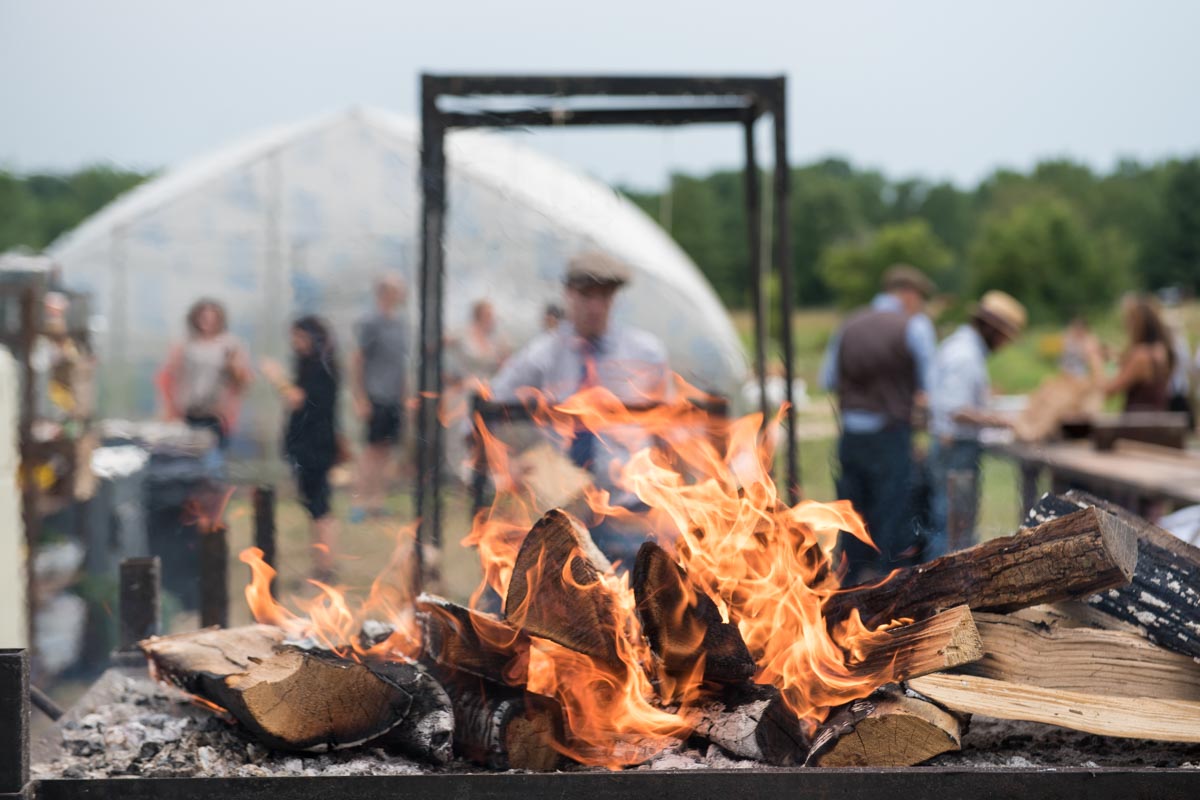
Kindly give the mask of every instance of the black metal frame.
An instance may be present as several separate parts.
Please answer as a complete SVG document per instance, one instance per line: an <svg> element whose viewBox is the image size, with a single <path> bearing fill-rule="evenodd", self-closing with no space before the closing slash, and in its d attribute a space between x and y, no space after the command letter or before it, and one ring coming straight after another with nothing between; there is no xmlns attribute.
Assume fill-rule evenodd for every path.
<svg viewBox="0 0 1200 800"><path fill-rule="evenodd" d="M793 345L790 322L792 309L792 256L789 222L790 176L788 167L786 77L423 75L421 79L422 150L421 158L422 225L421 230L419 411L416 504L419 543L441 547L441 513L440 494L443 434L438 418L438 403L443 388L442 363L445 258L444 227L447 199L445 137L449 129L522 126L675 125L714 123L742 124L744 132L748 260L752 277L755 320L755 365L760 387L760 409L766 421L765 378L769 310L764 296L763 233L759 170L754 147L754 123L768 113L774 121L773 225L772 268L779 274L787 406L786 484L789 501L796 502L800 496L799 448L794 436ZM442 108L440 100L454 98L468 105L485 97L536 98L532 102L522 99L520 108L460 110ZM571 108L567 100L585 97L606 98L604 108ZM625 98L674 98L677 102L651 106L628 103ZM421 547L416 548L417 581L423 574Z"/></svg>

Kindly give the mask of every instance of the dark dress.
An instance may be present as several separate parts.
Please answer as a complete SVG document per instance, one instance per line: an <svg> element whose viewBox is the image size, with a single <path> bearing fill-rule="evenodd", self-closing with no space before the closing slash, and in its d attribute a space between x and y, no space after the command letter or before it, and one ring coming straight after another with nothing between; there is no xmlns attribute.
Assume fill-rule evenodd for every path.
<svg viewBox="0 0 1200 800"><path fill-rule="evenodd" d="M307 357L297 360L295 383L305 394L305 401L289 415L284 438L284 453L295 474L301 499L313 519L320 519L330 512L329 470L336 464L338 451L336 422L337 416L338 377L335 369L317 357Z"/></svg>
<svg viewBox="0 0 1200 800"><path fill-rule="evenodd" d="M1124 410L1128 412L1167 411L1170 403L1170 386L1171 370L1168 365L1155 363L1153 369L1153 374L1150 379L1136 382L1130 385L1126 390Z"/></svg>

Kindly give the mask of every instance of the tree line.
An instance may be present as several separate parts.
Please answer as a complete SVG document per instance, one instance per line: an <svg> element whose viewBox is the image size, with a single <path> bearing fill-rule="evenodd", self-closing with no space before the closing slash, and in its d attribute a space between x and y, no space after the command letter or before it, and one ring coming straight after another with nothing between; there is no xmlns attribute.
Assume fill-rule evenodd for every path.
<svg viewBox="0 0 1200 800"><path fill-rule="evenodd" d="M854 305L871 297L883 269L900 260L924 268L944 291L967 299L987 288L1001 288L1023 299L1037 318L1053 319L1108 306L1123 290L1177 287L1187 295L1200 292L1200 157L1146 164L1125 160L1105 174L1070 160L1044 160L1027 173L999 169L972 188L915 179L892 179L877 170L857 168L845 160L833 158L793 168L790 213L796 302L803 306ZM727 306L744 308L750 304L742 173L721 170L705 176L673 175L664 193L624 192L663 225L700 267ZM152 175L104 166L92 166L74 172L19 174L0 170L0 251L21 246L39 250L116 197ZM770 214L769 182L763 178L765 213Z"/></svg>
<svg viewBox="0 0 1200 800"><path fill-rule="evenodd" d="M1144 164L1125 160L1105 174L1070 160L1044 160L1027 173L1000 169L970 189L918 179L892 180L877 170L859 169L842 159L828 159L793 169L790 214L797 304L851 306L871 298L883 269L899 260L924 268L943 290L965 299L989 288L1002 288L1025 301L1036 319L1055 319L1108 307L1124 290L1176 287L1187 295L1200 291L1200 158ZM626 192L629 197L663 225L703 270L727 305L744 308L750 301L742 173L723 170L703 177L675 174L664 193Z"/></svg>

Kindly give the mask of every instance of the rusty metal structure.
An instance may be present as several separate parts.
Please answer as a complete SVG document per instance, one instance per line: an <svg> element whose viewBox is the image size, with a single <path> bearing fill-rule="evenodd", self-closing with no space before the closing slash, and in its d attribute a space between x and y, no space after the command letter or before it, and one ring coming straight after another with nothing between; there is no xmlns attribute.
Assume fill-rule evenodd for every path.
<svg viewBox="0 0 1200 800"><path fill-rule="evenodd" d="M747 225L747 268L752 278L755 325L755 368L760 390L760 410L766 420L766 345L770 315L765 290L770 274L779 276L779 313L784 321L790 319L793 305L792 248L789 232L790 177L787 150L787 82L784 76L657 76L441 75L424 74L421 78L421 218L418 447L416 501L419 543L441 547L441 468L444 449L443 431L438 418L438 405L443 386L444 285L446 269L445 220L448 207L445 138L449 131L476 128L599 126L676 126L700 124L733 124L742 126L745 152L744 185ZM774 159L772 176L771 253L769 268L764 268L764 225L759 168L754 139L755 123L768 116L772 119ZM782 348L786 382L786 483L789 502L800 498L798 447L794 437L793 344L790 325L783 324ZM419 546L417 572L422 571Z"/></svg>

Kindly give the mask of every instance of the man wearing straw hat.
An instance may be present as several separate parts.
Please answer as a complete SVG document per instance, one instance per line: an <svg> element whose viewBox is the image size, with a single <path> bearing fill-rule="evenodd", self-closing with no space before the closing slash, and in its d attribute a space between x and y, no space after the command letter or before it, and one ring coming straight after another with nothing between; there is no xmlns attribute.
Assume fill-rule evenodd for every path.
<svg viewBox="0 0 1200 800"><path fill-rule="evenodd" d="M1020 302L1005 292L987 291L972 310L971 318L943 342L937 352L930 398L930 425L931 443L928 460L932 486L933 531L926 546L925 559L941 556L948 551L947 527L949 507L949 484L951 472L966 473L970 485L954 499L964 505L956 511L969 539L973 534L977 512L981 447L978 434L984 427L1005 427L1010 424L1007 419L989 410L990 382L987 366L988 356L1013 341L1024 329L1027 319L1026 310Z"/></svg>

